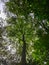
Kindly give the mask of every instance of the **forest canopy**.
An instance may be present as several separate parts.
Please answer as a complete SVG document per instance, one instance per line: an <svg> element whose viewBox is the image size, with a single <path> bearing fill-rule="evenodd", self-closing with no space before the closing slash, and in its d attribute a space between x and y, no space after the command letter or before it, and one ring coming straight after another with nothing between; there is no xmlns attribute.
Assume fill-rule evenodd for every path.
<svg viewBox="0 0 49 65"><path fill-rule="evenodd" d="M4 53L4 57L6 55L8 60L8 63L10 60L10 63L8 64L12 65L13 62L13 65L17 65L15 64L20 65L49 65L49 1L47 0L10 0L6 2L5 3L5 13L7 16L6 21L8 25L6 28L5 26L5 28L7 35L7 36L10 41L10 45L12 45L12 48L16 49L15 52L16 50L15 54L13 53L14 54L9 53L7 50L6 54ZM3 32L1 27L1 29L0 36L2 39L2 34ZM3 46L4 48L4 44L2 44ZM2 43L1 41L0 45ZM13 50L9 51L11 52ZM19 59L17 60L17 57ZM3 53L2 50L1 52ZM20 62L16 62L18 61L19 61ZM15 61L12 61L13 60Z"/></svg>

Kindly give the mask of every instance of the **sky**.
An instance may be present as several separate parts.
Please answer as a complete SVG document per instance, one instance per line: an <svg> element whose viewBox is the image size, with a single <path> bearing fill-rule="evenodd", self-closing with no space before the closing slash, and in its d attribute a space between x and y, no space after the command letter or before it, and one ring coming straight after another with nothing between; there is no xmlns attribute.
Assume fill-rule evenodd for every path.
<svg viewBox="0 0 49 65"><path fill-rule="evenodd" d="M3 26L7 26L7 22L5 21L6 15L6 13L5 15L3 8L4 10L5 3L1 0L0 1L0 19L1 17L4 21L3 22Z"/></svg>
<svg viewBox="0 0 49 65"><path fill-rule="evenodd" d="M1 1L1 0L0 1L0 18L1 16L4 20L6 17L6 16L4 12L3 13L3 8L5 4L2 2Z"/></svg>

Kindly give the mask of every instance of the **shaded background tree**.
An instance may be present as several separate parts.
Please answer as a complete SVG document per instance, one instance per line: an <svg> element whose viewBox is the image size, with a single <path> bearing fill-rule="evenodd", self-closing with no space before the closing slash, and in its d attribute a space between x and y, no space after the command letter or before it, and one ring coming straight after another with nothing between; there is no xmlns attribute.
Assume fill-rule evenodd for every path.
<svg viewBox="0 0 49 65"><path fill-rule="evenodd" d="M32 34L33 34L32 30L33 31L32 27L33 27L31 22L30 24L31 20L31 18L29 21L29 17L28 17L31 12L31 16L33 12L35 17L35 18L34 22L36 23L35 24L34 31L36 28L37 34L37 38L34 39L36 40L33 40L35 44L34 43L35 47L35 51L34 54L32 53L34 55L32 55L35 59L35 60L39 61L40 64L44 64L43 61L44 63L43 59L46 60L44 59L47 53L46 54L47 49L46 51L46 44L48 47L47 41L49 44L49 41L46 40L45 42L46 36L48 40L49 38L49 34L48 36L49 32L49 24L47 20L45 23L45 19L49 20L47 19L49 19L48 16L49 18L48 12L49 14L48 10L49 12L48 8L49 10L48 6L49 6L47 3L48 3L48 0L43 0L45 1L40 0L42 1L36 0L31 1L33 0L29 1L31 0L24 0L26 1L20 0L10 0L10 1L6 3L7 8L9 15L10 13L11 18L9 20L9 24L10 22L11 26L7 28L9 30L8 34L9 32L9 36L11 36L11 39L14 35L17 39L18 37L22 44L23 43L24 41L24 35L25 37L25 41L29 40L27 41L29 42L31 38L32 41L33 37ZM25 57L27 56L23 56L25 63L24 61L24 65L26 62L26 58ZM41 52L41 46L43 48ZM22 41L22 36L23 38L23 42ZM30 33L29 34L29 35L26 34ZM38 57L41 56L41 58ZM42 59L42 60L39 59L43 58ZM25 52L24 55L26 52L25 50ZM26 51L26 48L25 49ZM36 21L35 20L37 21L35 22Z"/></svg>

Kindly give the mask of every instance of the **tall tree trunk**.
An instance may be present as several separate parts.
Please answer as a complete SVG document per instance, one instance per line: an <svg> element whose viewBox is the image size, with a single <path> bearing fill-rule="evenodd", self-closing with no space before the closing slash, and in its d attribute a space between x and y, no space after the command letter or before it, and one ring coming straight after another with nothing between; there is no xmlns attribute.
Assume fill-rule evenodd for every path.
<svg viewBox="0 0 49 65"><path fill-rule="evenodd" d="M22 52L22 56L21 63L22 61L21 65L26 65L26 43L24 35L23 34L22 42L23 40L23 45Z"/></svg>

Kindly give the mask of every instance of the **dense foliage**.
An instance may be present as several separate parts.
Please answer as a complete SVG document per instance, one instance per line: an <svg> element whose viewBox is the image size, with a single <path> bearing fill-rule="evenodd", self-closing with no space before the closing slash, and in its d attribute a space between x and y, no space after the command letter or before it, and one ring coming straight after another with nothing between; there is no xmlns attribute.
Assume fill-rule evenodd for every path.
<svg viewBox="0 0 49 65"><path fill-rule="evenodd" d="M9 25L6 29L8 36L12 44L15 48L17 52L15 55L18 55L16 54L20 55L21 58L20 63L22 65L26 65L26 64L30 65L34 64L32 65L45 65L43 64L49 65L49 21L48 23L49 17L49 1L47 0L10 0L4 4L6 4L7 21L8 25Z"/></svg>

